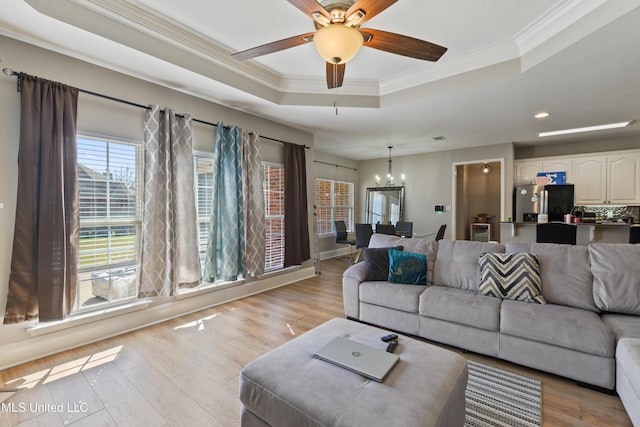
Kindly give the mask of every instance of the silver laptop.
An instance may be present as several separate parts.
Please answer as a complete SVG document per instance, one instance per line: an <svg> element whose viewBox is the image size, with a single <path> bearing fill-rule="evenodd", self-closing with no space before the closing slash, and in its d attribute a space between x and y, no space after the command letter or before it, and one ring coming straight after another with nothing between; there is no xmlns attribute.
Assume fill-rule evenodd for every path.
<svg viewBox="0 0 640 427"><path fill-rule="evenodd" d="M381 382L387 374L399 359L400 356L378 349L341 337L337 337L313 354L320 359L337 365L376 381Z"/></svg>

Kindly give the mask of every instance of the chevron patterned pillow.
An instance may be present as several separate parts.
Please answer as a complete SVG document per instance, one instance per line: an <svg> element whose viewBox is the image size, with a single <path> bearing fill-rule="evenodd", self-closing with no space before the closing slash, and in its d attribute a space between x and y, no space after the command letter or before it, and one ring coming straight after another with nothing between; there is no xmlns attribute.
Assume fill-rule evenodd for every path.
<svg viewBox="0 0 640 427"><path fill-rule="evenodd" d="M486 253L479 256L481 279L479 286L479 293L484 295L533 303L547 304L541 293L541 285L540 262L537 256L532 253Z"/></svg>

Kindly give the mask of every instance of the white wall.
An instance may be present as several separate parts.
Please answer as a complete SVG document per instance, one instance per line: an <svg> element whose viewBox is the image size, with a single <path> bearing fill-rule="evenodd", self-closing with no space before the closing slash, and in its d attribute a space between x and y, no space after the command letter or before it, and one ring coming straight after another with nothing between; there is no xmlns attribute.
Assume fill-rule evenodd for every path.
<svg viewBox="0 0 640 427"><path fill-rule="evenodd" d="M394 175L398 176L402 173L406 174L404 220L414 222L414 234L419 235L435 233L441 224L447 224L445 238L451 238L452 212L435 213L434 205L452 205L453 163L476 161L480 164L486 160L504 159L505 169L505 208L503 213L506 217L511 216L511 190L513 186L513 145L509 143L458 150L443 151L409 156L392 157ZM359 172L358 207L357 211L358 221L363 221L365 216L366 188L375 186L375 175L386 176L387 159L378 159L358 162Z"/></svg>
<svg viewBox="0 0 640 427"><path fill-rule="evenodd" d="M0 37L2 66L73 86L146 105L155 104L181 112L190 113L193 117L215 123L220 121L254 131L266 136L313 147L313 138L311 134L157 85L8 38ZM2 75L0 80L0 201L5 206L0 211L0 311L3 317L6 303L16 202L20 95L16 90L16 78ZM78 131L141 140L143 133L143 110L133 107L83 94L79 97ZM73 330L57 332L55 343L50 340L44 346L42 339L33 337L25 331L26 324L0 326L0 368L16 362L17 355L24 361L102 337L99 327L78 338L73 338ZM186 310L198 309L191 302L174 301L132 316L125 315L105 322L103 329L105 336L136 328L141 325L162 320L166 316L175 316ZM289 276L284 275L276 281L246 285L246 293L257 292L269 286L276 286L301 278L307 272L313 273L312 261L307 261L301 270ZM214 127L194 124L194 145L197 150L212 151ZM307 153L310 239L312 227L314 153L312 148ZM263 156L266 161L282 162L282 144L266 141L263 145ZM242 296L243 291L236 290L218 298L202 297L202 304L209 305L228 299Z"/></svg>

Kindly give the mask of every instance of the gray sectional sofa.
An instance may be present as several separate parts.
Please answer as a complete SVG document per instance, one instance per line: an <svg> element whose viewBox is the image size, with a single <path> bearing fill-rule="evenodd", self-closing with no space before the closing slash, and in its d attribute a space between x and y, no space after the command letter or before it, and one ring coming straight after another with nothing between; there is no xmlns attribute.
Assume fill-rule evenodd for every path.
<svg viewBox="0 0 640 427"><path fill-rule="evenodd" d="M399 284L386 281L366 281L365 263L361 262L348 268L343 274L343 292L345 315L350 318L373 324L566 377L588 384L617 391L634 424L640 427L640 245L622 244L593 244L586 246L526 243L510 243L506 244L443 240L437 241L375 234L371 240L369 248L402 247L407 251L425 254L427 262L427 285ZM547 304L538 304L483 295L478 292L480 277L479 256L486 252L509 253L534 253L539 260L542 294Z"/></svg>

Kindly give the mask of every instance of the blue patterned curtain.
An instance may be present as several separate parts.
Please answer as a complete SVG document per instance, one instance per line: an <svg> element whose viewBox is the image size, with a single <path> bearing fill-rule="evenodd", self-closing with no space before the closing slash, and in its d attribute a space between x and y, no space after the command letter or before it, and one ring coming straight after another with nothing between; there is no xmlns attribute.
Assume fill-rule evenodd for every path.
<svg viewBox="0 0 640 427"><path fill-rule="evenodd" d="M237 127L226 127L220 122L216 129L214 153L214 167L212 205L212 211L209 226L207 256L205 267L205 276L208 281L223 280L227 281L236 279L243 274L244 258L244 221L242 209L243 202L242 169L242 156L241 129Z"/></svg>

